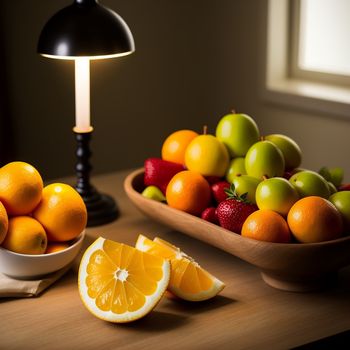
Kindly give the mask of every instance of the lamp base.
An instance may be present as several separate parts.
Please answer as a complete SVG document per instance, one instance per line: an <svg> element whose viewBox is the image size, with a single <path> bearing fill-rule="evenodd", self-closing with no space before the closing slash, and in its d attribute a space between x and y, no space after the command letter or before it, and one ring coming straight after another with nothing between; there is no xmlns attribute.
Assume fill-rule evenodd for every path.
<svg viewBox="0 0 350 350"><path fill-rule="evenodd" d="M85 204L87 208L88 216L87 226L89 227L101 225L109 223L115 220L119 215L119 211L117 205L115 201L111 196L97 192L94 188L91 194L87 196L82 195Z"/></svg>
<svg viewBox="0 0 350 350"><path fill-rule="evenodd" d="M91 155L89 144L93 128L86 132L79 132L74 129L77 142L77 149L76 153L77 157L76 171L77 175L77 183L75 187L83 199L86 206L88 215L87 226L96 226L109 223L115 220L119 215L119 211L115 200L109 195L99 193L90 183L90 172L92 169L89 159Z"/></svg>

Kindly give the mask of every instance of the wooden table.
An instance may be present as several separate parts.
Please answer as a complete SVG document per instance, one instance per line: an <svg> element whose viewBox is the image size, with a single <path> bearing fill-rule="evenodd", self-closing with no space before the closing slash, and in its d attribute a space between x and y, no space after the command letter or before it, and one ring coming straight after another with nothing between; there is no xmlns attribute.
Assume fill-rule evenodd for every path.
<svg viewBox="0 0 350 350"><path fill-rule="evenodd" d="M207 269L226 283L226 287L220 295L209 301L202 303L192 303L178 302L164 298L152 313L140 320L126 325L116 325L97 319L86 310L79 297L77 285L77 265L59 281L37 298L23 299L0 299L0 349L154 349L219 349L264 348L268 349L291 348L350 329L350 268L343 269L340 273L338 285L331 290L315 293L302 294L278 291L268 286L263 282L257 269L233 256L151 221L138 212L127 198L123 190L123 181L128 171L94 177L94 183L101 192L109 193L117 199L121 212L120 218L113 223L95 228L87 228L86 246L99 236L133 245L140 232L153 238L157 235L175 243L200 262Z"/></svg>

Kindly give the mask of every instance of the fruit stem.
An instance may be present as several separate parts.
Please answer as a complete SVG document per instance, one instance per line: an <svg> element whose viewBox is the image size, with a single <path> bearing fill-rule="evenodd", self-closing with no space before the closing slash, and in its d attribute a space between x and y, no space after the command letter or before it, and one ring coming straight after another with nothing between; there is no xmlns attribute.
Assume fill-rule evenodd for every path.
<svg viewBox="0 0 350 350"><path fill-rule="evenodd" d="M203 135L207 135L208 129L207 125L204 125L203 128Z"/></svg>
<svg viewBox="0 0 350 350"><path fill-rule="evenodd" d="M270 178L266 175L263 175L262 178L264 180L266 180Z"/></svg>
<svg viewBox="0 0 350 350"><path fill-rule="evenodd" d="M236 114L236 110L234 109L232 109L231 112L232 114Z"/></svg>
<svg viewBox="0 0 350 350"><path fill-rule="evenodd" d="M265 140L265 136L260 136L260 141L264 141Z"/></svg>

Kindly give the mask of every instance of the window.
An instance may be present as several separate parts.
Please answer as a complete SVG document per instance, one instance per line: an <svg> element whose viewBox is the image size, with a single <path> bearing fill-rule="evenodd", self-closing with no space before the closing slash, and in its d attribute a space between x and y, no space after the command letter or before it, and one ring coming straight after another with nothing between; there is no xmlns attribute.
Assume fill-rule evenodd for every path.
<svg viewBox="0 0 350 350"><path fill-rule="evenodd" d="M263 93L265 98L280 103L288 104L297 107L327 114L344 116L350 119L350 0L268 0L266 48L266 72Z"/></svg>
<svg viewBox="0 0 350 350"><path fill-rule="evenodd" d="M292 43L291 48L291 75L297 77L336 84L350 84L350 23L349 19L350 11L350 0L295 0L291 2L292 25L291 28Z"/></svg>

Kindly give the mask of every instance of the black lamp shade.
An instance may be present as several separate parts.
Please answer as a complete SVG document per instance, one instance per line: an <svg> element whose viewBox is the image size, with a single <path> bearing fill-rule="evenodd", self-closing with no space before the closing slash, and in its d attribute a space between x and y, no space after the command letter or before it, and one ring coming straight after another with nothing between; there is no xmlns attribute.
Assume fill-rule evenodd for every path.
<svg viewBox="0 0 350 350"><path fill-rule="evenodd" d="M101 5L95 0L75 0L73 4L64 8L55 14L45 25L40 35L38 45L38 53L56 58L66 58L66 59L84 56L92 57L119 55L121 56L133 52L135 49L133 37L129 28L123 19L113 11Z"/></svg>

